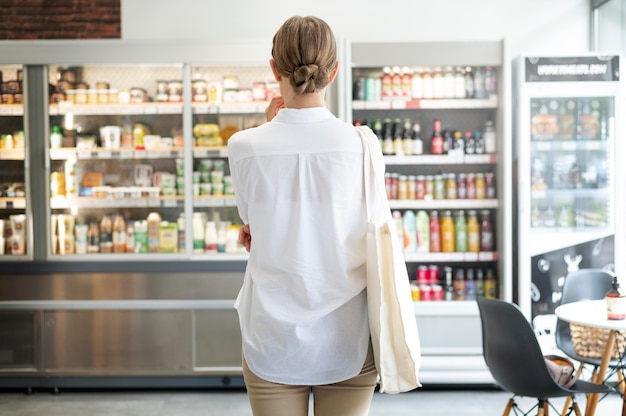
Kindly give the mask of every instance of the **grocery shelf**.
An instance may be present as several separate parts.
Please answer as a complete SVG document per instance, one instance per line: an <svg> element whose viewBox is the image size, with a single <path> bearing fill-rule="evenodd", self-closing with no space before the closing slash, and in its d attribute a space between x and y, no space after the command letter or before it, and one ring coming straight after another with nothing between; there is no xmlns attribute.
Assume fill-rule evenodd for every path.
<svg viewBox="0 0 626 416"><path fill-rule="evenodd" d="M264 113L268 103L267 101L259 101L257 102L247 102L225 103L218 104L216 103L192 103L192 112L195 114L255 114Z"/></svg>
<svg viewBox="0 0 626 416"><path fill-rule="evenodd" d="M0 209L25 209L26 205L26 199L23 197L2 197L0 200Z"/></svg>
<svg viewBox="0 0 626 416"><path fill-rule="evenodd" d="M393 100L369 101L356 100L352 101L352 110L394 110L417 109L496 109L498 106L498 96L492 96L488 99L432 99L410 100L401 100L397 99Z"/></svg>
<svg viewBox="0 0 626 416"><path fill-rule="evenodd" d="M165 208L182 207L184 196L162 196L151 198L108 198L86 197L64 198L66 197L51 198L50 203L52 209L68 209L73 207L80 208L154 208L162 207Z"/></svg>
<svg viewBox="0 0 626 416"><path fill-rule="evenodd" d="M24 160L25 156L25 152L23 148L18 148L20 149L0 149L0 160Z"/></svg>
<svg viewBox="0 0 626 416"><path fill-rule="evenodd" d="M217 157L224 158L228 157L228 151L226 146L219 147L193 147L193 158L213 157Z"/></svg>
<svg viewBox="0 0 626 416"><path fill-rule="evenodd" d="M390 209L474 209L496 209L499 205L498 199L433 199L413 200L393 200L389 200Z"/></svg>
<svg viewBox="0 0 626 416"><path fill-rule="evenodd" d="M0 116L23 116L24 114L24 106L21 104L0 104Z"/></svg>
<svg viewBox="0 0 626 416"><path fill-rule="evenodd" d="M69 114L78 115L128 115L159 114L164 115L171 114L182 114L183 110L183 103L177 103L155 102L124 104L75 104L71 102L61 102L57 104L50 104L48 113L52 116Z"/></svg>
<svg viewBox="0 0 626 416"><path fill-rule="evenodd" d="M208 196L194 196L193 203L194 207L236 207L236 201L234 195L230 195L218 196L206 195Z"/></svg>
<svg viewBox="0 0 626 416"><path fill-rule="evenodd" d="M472 155L449 153L451 154L437 155L430 154L424 155L406 155L402 156L398 155L390 155L384 156L385 165L446 165L469 164L493 164L497 163L497 155L493 154L476 154Z"/></svg>
<svg viewBox="0 0 626 416"><path fill-rule="evenodd" d="M451 263L466 262L492 262L498 260L498 252L459 252L445 253L439 252L437 253L404 253L405 261L409 263L426 262L447 262Z"/></svg>
<svg viewBox="0 0 626 416"><path fill-rule="evenodd" d="M172 148L148 150L118 149L108 149L104 148L88 149L66 148L55 148L50 150L50 160L66 160L74 158L83 160L98 159L152 159L179 158L183 157L183 148Z"/></svg>

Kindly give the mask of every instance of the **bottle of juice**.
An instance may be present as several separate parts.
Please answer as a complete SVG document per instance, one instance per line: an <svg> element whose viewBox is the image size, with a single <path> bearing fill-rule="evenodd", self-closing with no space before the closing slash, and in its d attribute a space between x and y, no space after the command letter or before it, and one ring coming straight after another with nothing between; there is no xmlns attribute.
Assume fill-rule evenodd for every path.
<svg viewBox="0 0 626 416"><path fill-rule="evenodd" d="M480 227L481 241L481 251L494 251L494 241L493 230L489 210L481 210L481 223Z"/></svg>
<svg viewBox="0 0 626 416"><path fill-rule="evenodd" d="M497 288L497 279L494 270L490 268L487 268L485 276L484 287L485 297L488 298L495 299L498 297Z"/></svg>
<svg viewBox="0 0 626 416"><path fill-rule="evenodd" d="M467 240L468 242L467 247L467 251L472 252L480 252L480 226L477 215L475 210L468 211L467 226Z"/></svg>
<svg viewBox="0 0 626 416"><path fill-rule="evenodd" d="M450 253L455 251L455 228L453 219L452 214L450 210L446 210L443 215L440 221L441 233L441 251Z"/></svg>
<svg viewBox="0 0 626 416"><path fill-rule="evenodd" d="M454 295L453 300L465 300L465 274L463 268L458 268L455 272L453 283L453 287Z"/></svg>
<svg viewBox="0 0 626 416"><path fill-rule="evenodd" d="M112 233L113 251L115 253L122 253L126 252L126 244L127 240L126 227L126 223L122 215L119 214L114 216Z"/></svg>
<svg viewBox="0 0 626 416"><path fill-rule="evenodd" d="M476 300L476 284L474 272L474 269L470 268L466 270L465 285L465 300Z"/></svg>
<svg viewBox="0 0 626 416"><path fill-rule="evenodd" d="M148 228L147 221L143 219L134 221L135 237L135 242L134 253L148 253Z"/></svg>
<svg viewBox="0 0 626 416"><path fill-rule="evenodd" d="M430 252L441 252L441 232L440 221L438 211L432 210L430 215L429 246Z"/></svg>
<svg viewBox="0 0 626 416"><path fill-rule="evenodd" d="M457 213L455 224L455 243L457 252L468 252L468 229L464 211L460 209Z"/></svg>
<svg viewBox="0 0 626 416"><path fill-rule="evenodd" d="M112 230L112 221L110 215L104 215L100 222L100 253L110 253L113 251Z"/></svg>
<svg viewBox="0 0 626 416"><path fill-rule="evenodd" d="M88 253L98 253L100 250L100 230L99 226L97 222L91 222L89 226L88 233Z"/></svg>
<svg viewBox="0 0 626 416"><path fill-rule="evenodd" d="M424 210L418 210L416 218L416 237L417 253L426 253L430 252L430 218L428 213Z"/></svg>
<svg viewBox="0 0 626 416"><path fill-rule="evenodd" d="M411 210L406 210L403 215L404 244L404 253L413 253L417 252L417 233L416 220L415 213Z"/></svg>
<svg viewBox="0 0 626 416"><path fill-rule="evenodd" d="M159 240L160 231L161 217L158 212L152 212L147 216L148 240L148 253L158 253L160 246L160 238Z"/></svg>
<svg viewBox="0 0 626 416"><path fill-rule="evenodd" d="M218 253L217 234L217 227L215 221L207 221L205 231L205 253Z"/></svg>

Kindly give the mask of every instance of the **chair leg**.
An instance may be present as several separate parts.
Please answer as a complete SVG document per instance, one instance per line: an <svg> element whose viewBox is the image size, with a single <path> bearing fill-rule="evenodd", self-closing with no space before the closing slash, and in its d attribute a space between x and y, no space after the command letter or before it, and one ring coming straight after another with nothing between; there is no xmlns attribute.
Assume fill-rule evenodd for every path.
<svg viewBox="0 0 626 416"><path fill-rule="evenodd" d="M507 404L503 413L503 416L509 416L511 411L515 404L515 402L513 398L510 398Z"/></svg>
<svg viewBox="0 0 626 416"><path fill-rule="evenodd" d="M618 388L620 392L624 395L626 391L626 384L625 386L626 381L624 377L623 369L618 369L617 372L619 384L618 382Z"/></svg>
<svg viewBox="0 0 626 416"><path fill-rule="evenodd" d="M572 404L572 397L568 396L565 401L561 415L563 416L567 415L569 411ZM576 373L576 377L578 380L581 376L583 370L584 364L580 363L577 369Z"/></svg>
<svg viewBox="0 0 626 416"><path fill-rule="evenodd" d="M572 406L572 407L574 411L576 416L581 416L581 413L578 405L575 401Z"/></svg>
<svg viewBox="0 0 626 416"><path fill-rule="evenodd" d="M538 409L537 414L537 416L548 416L548 403L546 400L540 399L539 398L537 409Z"/></svg>

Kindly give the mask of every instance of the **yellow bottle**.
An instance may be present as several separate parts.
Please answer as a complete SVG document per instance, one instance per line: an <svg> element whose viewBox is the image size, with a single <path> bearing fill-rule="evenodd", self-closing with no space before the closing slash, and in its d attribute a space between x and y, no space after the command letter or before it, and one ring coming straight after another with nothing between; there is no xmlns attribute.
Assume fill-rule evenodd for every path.
<svg viewBox="0 0 626 416"><path fill-rule="evenodd" d="M441 219L441 246L442 252L455 252L455 229L454 222L452 216L451 211L447 210L444 213Z"/></svg>
<svg viewBox="0 0 626 416"><path fill-rule="evenodd" d="M480 225L477 218L476 211L470 210L468 213L467 227L468 231L468 252L480 252Z"/></svg>

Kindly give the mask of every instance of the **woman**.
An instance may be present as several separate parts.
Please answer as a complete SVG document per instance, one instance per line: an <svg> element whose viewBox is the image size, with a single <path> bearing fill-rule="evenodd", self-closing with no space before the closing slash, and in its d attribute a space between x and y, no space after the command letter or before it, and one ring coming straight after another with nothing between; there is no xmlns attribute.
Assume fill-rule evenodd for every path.
<svg viewBox="0 0 626 416"><path fill-rule="evenodd" d="M367 222L363 184L363 149L361 140L354 127L336 118L325 106L325 91L337 74L338 66L334 33L320 18L295 16L287 20L274 36L270 66L280 87L281 97L273 99L266 111L268 123L235 134L229 141L229 162L240 216L245 224L240 234L240 240L250 253L243 285L236 302L242 332L244 378L254 416L299 416L308 414L309 395L312 390L316 416L355 416L368 414L377 376L371 349L365 290L366 273L365 267Z"/></svg>

